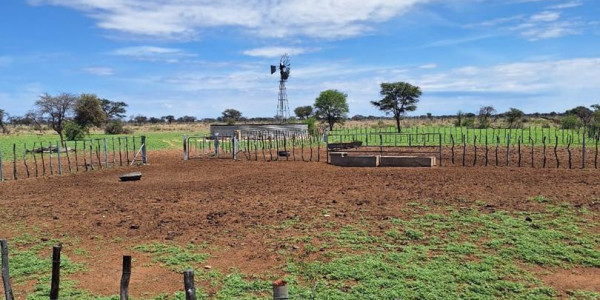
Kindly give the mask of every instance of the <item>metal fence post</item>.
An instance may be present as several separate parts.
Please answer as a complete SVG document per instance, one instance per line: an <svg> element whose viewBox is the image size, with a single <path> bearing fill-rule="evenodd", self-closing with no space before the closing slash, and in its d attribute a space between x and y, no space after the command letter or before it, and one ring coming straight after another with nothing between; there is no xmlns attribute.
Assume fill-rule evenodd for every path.
<svg viewBox="0 0 600 300"><path fill-rule="evenodd" d="M141 155L142 153L142 162L143 164L147 164L147 151L146 140L146 136L141 136L142 150Z"/></svg>

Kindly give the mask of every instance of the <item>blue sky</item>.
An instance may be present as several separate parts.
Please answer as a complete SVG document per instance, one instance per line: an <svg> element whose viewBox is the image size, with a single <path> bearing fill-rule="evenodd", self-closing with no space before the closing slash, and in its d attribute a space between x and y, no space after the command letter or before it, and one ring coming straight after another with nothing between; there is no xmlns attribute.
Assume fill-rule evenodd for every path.
<svg viewBox="0 0 600 300"><path fill-rule="evenodd" d="M237 108L246 116L275 116L277 106L278 76L269 74L269 65L277 63L281 54L289 53L292 64L288 90L290 108L312 104L320 92L327 89L337 89L348 94L350 114L383 115L368 103L379 98L379 84L383 82L406 81L420 86L424 92L415 114L452 114L459 110L476 113L480 106L492 105L500 112L516 107L528 112L561 112L573 106L600 103L600 0L267 0L2 0L0 6L0 106L10 114L19 115L31 109L41 93L94 93L101 97L130 104L128 114L216 117L226 108Z"/></svg>

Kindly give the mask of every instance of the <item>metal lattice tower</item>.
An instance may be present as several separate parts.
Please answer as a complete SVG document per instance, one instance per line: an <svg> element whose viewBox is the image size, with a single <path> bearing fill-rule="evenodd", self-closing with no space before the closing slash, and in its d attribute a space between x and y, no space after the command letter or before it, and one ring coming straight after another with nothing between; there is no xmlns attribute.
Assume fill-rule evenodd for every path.
<svg viewBox="0 0 600 300"><path fill-rule="evenodd" d="M286 80L280 80L277 112L277 114L276 115L280 123L285 123L286 121L290 116L289 106L288 103L287 92L285 84Z"/></svg>
<svg viewBox="0 0 600 300"><path fill-rule="evenodd" d="M288 101L287 92L285 84L290 74L290 64L288 55L286 53L281 57L279 67L271 65L271 74L275 73L278 68L280 72L280 79L277 110L276 116L277 120L281 123L285 123L290 116Z"/></svg>

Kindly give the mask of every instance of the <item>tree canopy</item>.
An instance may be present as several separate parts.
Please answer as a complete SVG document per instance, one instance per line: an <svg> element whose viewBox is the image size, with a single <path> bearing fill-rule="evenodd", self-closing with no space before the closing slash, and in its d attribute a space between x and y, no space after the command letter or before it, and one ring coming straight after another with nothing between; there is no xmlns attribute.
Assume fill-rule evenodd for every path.
<svg viewBox="0 0 600 300"><path fill-rule="evenodd" d="M488 128L490 125L490 119L493 114L496 113L496 109L492 106L482 106L479 111L478 117L479 125L480 128Z"/></svg>
<svg viewBox="0 0 600 300"><path fill-rule="evenodd" d="M416 104L417 104L422 93L420 88L405 82L396 82L394 83L381 83L381 88L380 95L384 97L378 101L371 101L371 103L380 110L386 112L386 114L393 114L396 121L397 131L401 133L400 121L402 116L409 111L415 111L417 107Z"/></svg>
<svg viewBox="0 0 600 300"><path fill-rule="evenodd" d="M314 106L316 110L315 109L315 114L316 118L325 122L329 125L329 129L333 131L333 126L337 123L342 123L347 116L349 110L347 102L347 94L341 92L337 90L327 90L320 93L320 95L316 98Z"/></svg>
<svg viewBox="0 0 600 300"><path fill-rule="evenodd" d="M82 94L76 102L74 109L75 115L74 119L75 123L85 130L92 126L100 127L105 124L108 119L107 115L103 109L101 100L97 96L93 94Z"/></svg>
<svg viewBox="0 0 600 300"><path fill-rule="evenodd" d="M239 111L235 109L227 109L222 112L222 120L228 123L229 124L233 124L238 121L242 118L242 113Z"/></svg>
<svg viewBox="0 0 600 300"><path fill-rule="evenodd" d="M297 117L302 120L307 119L313 112L313 107L311 106L301 106L294 109L294 112Z"/></svg>
<svg viewBox="0 0 600 300"><path fill-rule="evenodd" d="M54 96L44 93L35 103L35 105L38 115L50 124L51 128L56 131L59 135L61 142L64 141L63 131L66 120L71 116L74 106L78 99L78 97L72 94L64 93Z"/></svg>
<svg viewBox="0 0 600 300"><path fill-rule="evenodd" d="M124 102L118 102L112 101L105 99L100 99L101 103L102 110L103 110L109 120L112 120L118 118L124 118L125 116L127 104Z"/></svg>
<svg viewBox="0 0 600 300"><path fill-rule="evenodd" d="M518 126L522 120L524 116L524 112L516 108L511 108L505 113L504 114L506 118L506 122L508 123L509 128L513 128Z"/></svg>

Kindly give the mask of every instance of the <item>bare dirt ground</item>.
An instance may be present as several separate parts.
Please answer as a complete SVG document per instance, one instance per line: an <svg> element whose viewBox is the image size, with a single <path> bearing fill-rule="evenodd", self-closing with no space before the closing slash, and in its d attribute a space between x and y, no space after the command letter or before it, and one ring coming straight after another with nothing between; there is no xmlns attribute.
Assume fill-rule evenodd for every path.
<svg viewBox="0 0 600 300"><path fill-rule="evenodd" d="M35 228L53 237L69 236L81 238L80 247L87 250L88 273L74 278L84 288L96 293L110 295L118 291L121 255L130 253L129 246L150 241L207 242L215 246L208 264L221 269L236 268L248 274L265 272L282 263L272 236L259 229L265 226L277 225L287 220L298 219L310 222L329 214L341 223L352 223L358 220L373 221L404 217L403 209L411 202L434 204L466 205L482 201L497 209L522 211L535 210L537 203L529 198L542 195L549 198L585 206L596 212L600 211L600 171L596 169L539 169L511 167L447 167L427 169L405 168L340 168L321 163L282 161L276 162L234 161L222 159L197 159L183 162L179 151L150 152L150 164L145 166L97 171L69 176L26 179L0 183L0 219L4 220L6 229L1 235L9 238L22 233L21 228ZM136 252L134 266L139 266L132 280L132 294L136 296L154 295L181 288L181 278L167 270L145 264L150 258ZM598 269L579 269L573 273L563 272L547 278L547 283L559 290L568 287L600 291L598 286L590 286L585 274L597 277ZM139 169L143 174L142 181L119 183L117 175Z"/></svg>

